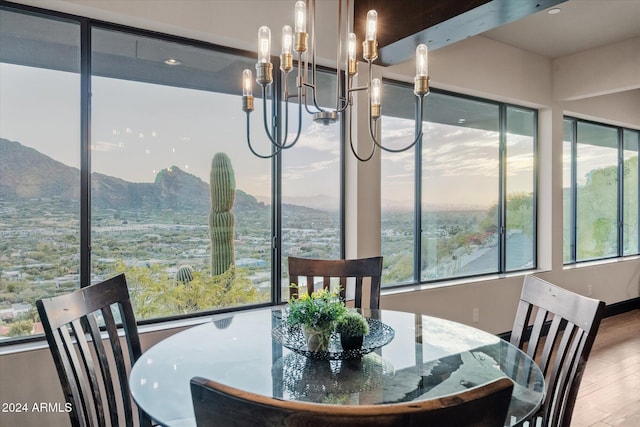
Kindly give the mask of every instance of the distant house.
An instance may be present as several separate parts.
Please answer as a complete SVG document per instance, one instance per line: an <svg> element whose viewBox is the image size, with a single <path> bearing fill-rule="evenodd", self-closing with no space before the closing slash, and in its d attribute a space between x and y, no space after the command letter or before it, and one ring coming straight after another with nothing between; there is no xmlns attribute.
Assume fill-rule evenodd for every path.
<svg viewBox="0 0 640 427"><path fill-rule="evenodd" d="M12 270L10 271L6 271L2 272L2 277L3 277L9 280L19 280L23 278L23 274L21 271L17 270Z"/></svg>
<svg viewBox="0 0 640 427"><path fill-rule="evenodd" d="M39 334L44 334L44 330L41 322L35 322L33 325L33 327L31 333L32 335Z"/></svg>
<svg viewBox="0 0 640 427"><path fill-rule="evenodd" d="M4 309L0 310L0 319L5 320L12 320L16 317L20 315L29 313L32 308L32 304L24 303L16 303L11 305L11 308Z"/></svg>

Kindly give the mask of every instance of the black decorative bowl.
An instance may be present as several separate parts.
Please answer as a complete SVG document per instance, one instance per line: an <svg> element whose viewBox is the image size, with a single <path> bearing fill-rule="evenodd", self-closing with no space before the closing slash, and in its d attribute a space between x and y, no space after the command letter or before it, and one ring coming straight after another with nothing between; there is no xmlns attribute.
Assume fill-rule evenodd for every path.
<svg viewBox="0 0 640 427"><path fill-rule="evenodd" d="M328 351L310 351L307 346L302 329L300 325L291 326L287 325L285 320L282 325L275 327L272 331L273 338L284 346L292 351L313 359L320 360L341 360L359 358L368 353L389 343L394 337L395 333L392 328L376 319L367 319L369 326L369 333L364 338L362 347L348 350L343 349L341 344L339 335L335 333L331 334L330 342Z"/></svg>

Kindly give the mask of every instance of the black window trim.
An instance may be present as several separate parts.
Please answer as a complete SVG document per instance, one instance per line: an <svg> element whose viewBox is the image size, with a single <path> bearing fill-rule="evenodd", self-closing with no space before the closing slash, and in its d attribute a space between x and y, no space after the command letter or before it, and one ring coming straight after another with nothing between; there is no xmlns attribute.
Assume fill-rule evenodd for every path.
<svg viewBox="0 0 640 427"><path fill-rule="evenodd" d="M565 123L570 123L571 148L570 152L571 158L570 162L571 172L570 205L570 234L569 238L570 260L564 260L563 265L568 266L629 257L640 255L640 226L638 232L638 252L630 254L624 254L624 152L624 135L625 131L637 133L640 142L640 130L582 118L570 115L563 115L563 128ZM617 131L617 185L618 203L616 208L617 226L617 248L616 255L581 260L577 260L577 154L578 132L578 123L583 123L613 129ZM638 181L637 185L640 192L640 164L639 162ZM640 213L640 196L637 207Z"/></svg>
<svg viewBox="0 0 640 427"><path fill-rule="evenodd" d="M422 140L418 141L414 149L415 164L414 201L414 243L413 277L412 281L395 284L383 284L383 290L398 289L414 286L426 286L443 284L450 281L458 281L483 277L531 271L537 269L538 192L539 182L539 176L538 123L539 111L534 108L431 87L430 92L498 106L499 156L499 190L498 199L499 217L498 221L499 231L499 255L498 270L494 272L442 278L431 280L422 280L421 273L422 267L421 263L422 251L421 239L422 229L422 156L417 154L422 153ZM533 171L533 201L532 210L534 214L534 220L532 236L533 255L531 267L511 270L506 269L506 185L507 181L506 166L507 155L506 150L507 112L508 108L513 108L532 112L534 121L533 134L533 156L534 160ZM382 77L382 83L388 85L413 90L411 83Z"/></svg>

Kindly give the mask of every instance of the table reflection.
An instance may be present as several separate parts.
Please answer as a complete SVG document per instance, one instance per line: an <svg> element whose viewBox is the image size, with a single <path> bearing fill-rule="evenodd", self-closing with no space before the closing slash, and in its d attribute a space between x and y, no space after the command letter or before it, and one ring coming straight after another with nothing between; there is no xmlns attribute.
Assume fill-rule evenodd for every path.
<svg viewBox="0 0 640 427"><path fill-rule="evenodd" d="M363 394L380 389L385 376L390 377L394 376L394 369L392 365L376 353L370 353L359 359L335 360L316 360L310 359L301 354L291 353L275 362L273 372L275 384L282 384L282 392L274 391L274 396L287 400L295 400L336 404L362 404Z"/></svg>

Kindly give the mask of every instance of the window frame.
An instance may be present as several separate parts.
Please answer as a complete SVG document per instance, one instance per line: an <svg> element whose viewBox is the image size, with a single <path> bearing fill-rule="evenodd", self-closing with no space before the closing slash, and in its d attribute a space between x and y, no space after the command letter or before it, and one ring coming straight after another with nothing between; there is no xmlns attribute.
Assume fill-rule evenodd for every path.
<svg viewBox="0 0 640 427"><path fill-rule="evenodd" d="M430 92L461 99L498 106L498 127L499 137L498 160L499 164L498 193L498 267L496 271L427 280L423 280L421 272L422 246L422 182L424 163L422 156L423 139L419 140L413 149L415 162L414 175L414 183L415 187L413 209L414 222L413 235L413 277L411 281L402 283L382 284L383 289L397 289L409 286L446 284L446 282L464 280L486 276L532 271L538 268L537 246L538 214L537 210L539 173L538 168L538 123L539 111L533 108L430 87ZM507 147L507 112L509 108L524 110L532 113L533 127L533 172L533 196L532 209L534 219L532 237L532 267L517 269L507 269L506 255L507 193L507 162L508 158ZM409 91L413 90L412 84L391 79L382 78L383 85L390 85L403 88Z"/></svg>
<svg viewBox="0 0 640 427"><path fill-rule="evenodd" d="M569 115L563 115L563 129L565 125L570 126L569 130L570 142L570 172L571 176L570 199L570 235L567 243L569 247L569 260L563 260L564 266L615 259L640 255L640 244L636 253L624 254L624 190L625 186L624 171L625 132L636 133L640 141L640 130L581 118ZM617 170L617 198L616 215L617 245L616 254L609 256L590 258L581 260L577 260L578 249L577 234L578 200L577 168L578 164L578 123L602 127L616 130ZM640 164L638 170L639 181L636 185L640 193ZM640 213L640 196L637 209ZM638 230L638 238L640 242L640 229ZM563 238L563 246L565 241Z"/></svg>

